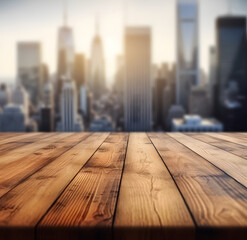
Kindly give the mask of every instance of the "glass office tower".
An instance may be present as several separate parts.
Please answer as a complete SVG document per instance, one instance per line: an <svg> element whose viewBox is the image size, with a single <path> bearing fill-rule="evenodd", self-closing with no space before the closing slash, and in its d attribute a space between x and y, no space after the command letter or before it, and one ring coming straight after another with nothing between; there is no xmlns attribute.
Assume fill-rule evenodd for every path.
<svg viewBox="0 0 247 240"><path fill-rule="evenodd" d="M176 85L177 93L176 91L177 104L182 106L186 109L188 109L189 96L191 88L191 86L199 84L199 62L198 39L198 4L196 0L177 0L177 76Z"/></svg>
<svg viewBox="0 0 247 240"><path fill-rule="evenodd" d="M228 16L217 18L216 28L217 32L217 73L218 71L216 89L216 111L218 114L218 118L224 123L226 131L243 131L247 129L246 125L247 109L247 50L246 27L246 17Z"/></svg>

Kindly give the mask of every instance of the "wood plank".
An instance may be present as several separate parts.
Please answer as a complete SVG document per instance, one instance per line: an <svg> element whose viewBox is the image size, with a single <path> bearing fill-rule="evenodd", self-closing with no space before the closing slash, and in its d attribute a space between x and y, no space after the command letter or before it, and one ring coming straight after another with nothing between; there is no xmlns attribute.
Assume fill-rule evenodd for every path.
<svg viewBox="0 0 247 240"><path fill-rule="evenodd" d="M219 133L221 134L233 137L235 137L239 138L237 137L245 139L247 138L247 133L239 132L230 132L232 133L228 132L221 132L223 133Z"/></svg>
<svg viewBox="0 0 247 240"><path fill-rule="evenodd" d="M40 140L45 139L49 137L51 137L55 135L55 133L39 133L38 135L36 134L33 135L27 134L28 136L27 138L26 134L17 134L16 136L22 137L20 139L16 139L13 135L11 137L4 139L5 140L7 140L7 142L1 144L1 141L0 144L0 156L4 155L7 151L7 154L11 151L28 144L29 143L34 143ZM3 138L2 141L3 142Z"/></svg>
<svg viewBox="0 0 247 240"><path fill-rule="evenodd" d="M202 142L191 137L185 135L181 133L168 133L168 135L172 137L204 158L208 161L216 166L228 174L237 181L246 187L247 187L247 160L237 156L220 149L209 144Z"/></svg>
<svg viewBox="0 0 247 240"><path fill-rule="evenodd" d="M234 136L234 135L229 136L227 135L216 133L206 133L207 135L223 140L238 144L245 146L247 146L247 140L243 138L235 137Z"/></svg>
<svg viewBox="0 0 247 240"><path fill-rule="evenodd" d="M197 154L167 135L156 133L148 134L156 147L173 177L191 211L197 225L197 239L235 239L242 240L246 239L247 229L247 189L238 183L213 165ZM187 138L182 138L179 133L174 134L169 134L176 139L190 141L189 137ZM193 145L198 146L198 144L191 141Z"/></svg>
<svg viewBox="0 0 247 240"><path fill-rule="evenodd" d="M77 173L94 153L106 138L110 134L106 133L95 133L75 146L31 176L2 197L0 200L0 239L12 240L17 238L23 240L35 239L35 227L41 218L47 211L52 204L66 187Z"/></svg>
<svg viewBox="0 0 247 240"><path fill-rule="evenodd" d="M91 134L87 133L82 133L70 134L64 133L59 135L59 139L56 135L56 138L52 137L47 140L45 146L33 152L27 156L21 158L1 168L0 169L0 197L1 197L26 178L46 165L54 160L73 146L86 138Z"/></svg>
<svg viewBox="0 0 247 240"><path fill-rule="evenodd" d="M136 239L182 239L182 237L188 239L194 239L194 224L187 208L174 182L169 173L149 139L145 133L131 133L128 146L123 176L121 184L114 225L114 233L115 239Z"/></svg>
<svg viewBox="0 0 247 240"><path fill-rule="evenodd" d="M192 137L196 139L204 142L214 146L231 153L233 154L247 159L247 147L242 145L237 144L212 137L205 134L189 133L185 135L187 135Z"/></svg>
<svg viewBox="0 0 247 240"><path fill-rule="evenodd" d="M41 134L39 138L34 140L34 141L35 142L27 143L21 147L17 148L15 148L11 151L7 151L0 152L0 168L2 169L6 166L27 157L31 154L39 149L43 148L50 144L54 142L58 142L62 139L66 137L66 135L68 139L74 133L49 133L45 134Z"/></svg>
<svg viewBox="0 0 247 240"><path fill-rule="evenodd" d="M38 140L40 137L43 138L44 133L35 132L33 133L27 133L17 134L11 137L5 139L1 139L0 144L0 145L13 142L27 142L34 141L34 138L36 141L36 137Z"/></svg>
<svg viewBox="0 0 247 240"><path fill-rule="evenodd" d="M8 138L15 137L21 135L23 135L23 133L15 133L11 132L13 133L0 133L0 141Z"/></svg>
<svg viewBox="0 0 247 240"><path fill-rule="evenodd" d="M84 239L96 239L98 234L103 239L111 239L111 228L113 220L113 216L117 199L118 192L127 145L128 134L114 133L109 136L89 161L82 169L66 189L42 220L37 229L37 239L46 240L60 239L58 240L68 239L72 240L81 238ZM58 227L60 231L56 231Z"/></svg>

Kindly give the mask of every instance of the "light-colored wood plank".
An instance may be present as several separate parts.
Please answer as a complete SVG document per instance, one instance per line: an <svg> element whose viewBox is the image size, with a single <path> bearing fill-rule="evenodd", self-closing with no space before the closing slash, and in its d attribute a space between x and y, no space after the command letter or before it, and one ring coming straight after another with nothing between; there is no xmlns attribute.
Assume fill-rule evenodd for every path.
<svg viewBox="0 0 247 240"><path fill-rule="evenodd" d="M40 140L52 137L53 136L57 134L53 133L35 133L33 134L16 134L16 136L12 135L11 137L4 139L2 139L2 142L6 142L1 144L1 141L0 144L0 157L7 153L8 155L10 151L15 150L30 143L34 143ZM16 139L17 135L19 138ZM6 140L8 141L5 141Z"/></svg>
<svg viewBox="0 0 247 240"><path fill-rule="evenodd" d="M204 158L222 170L240 183L247 187L247 163L246 159L244 159L228 152L218 148L206 143L193 138L188 136L181 133L168 133L168 135L172 137Z"/></svg>
<svg viewBox="0 0 247 240"><path fill-rule="evenodd" d="M127 146L128 134L118 133L113 133L106 140L73 180L42 220L37 229L37 239L50 240L56 239L63 240L70 239L70 240L82 238L87 239L96 239L99 234L104 239L111 239L111 229L113 218L119 187L126 150ZM60 231L55 230L60 227ZM73 230L77 227L77 231Z"/></svg>
<svg viewBox="0 0 247 240"><path fill-rule="evenodd" d="M130 135L123 176L121 184L114 225L114 231L115 239L180 239L183 237L187 239L194 239L194 225L192 219L186 206L173 180L161 159L145 133L131 133Z"/></svg>
<svg viewBox="0 0 247 240"><path fill-rule="evenodd" d="M43 215L45 214L52 204L58 197L77 173L84 165L106 138L110 134L106 133L95 133L75 146L31 176L2 197L0 200L0 239L17 239L15 238L21 239L23 231L25 234L25 240L34 239L34 235L35 227Z"/></svg>
<svg viewBox="0 0 247 240"><path fill-rule="evenodd" d="M183 142L191 142L194 147L198 147L198 143L193 142L190 138L184 138L178 133L174 134L170 134L173 138L169 137L168 135L156 133L149 134L150 138L160 154L172 175L189 207L198 227L197 232L197 239L246 239L247 227L247 189L204 159L174 139L177 139Z"/></svg>
<svg viewBox="0 0 247 240"><path fill-rule="evenodd" d="M2 138L0 142L0 145L7 144L5 143L20 142L26 142L35 141L37 139L45 137L43 133L35 132L33 133L25 133L13 135L14 136L4 139L6 138Z"/></svg>
<svg viewBox="0 0 247 240"><path fill-rule="evenodd" d="M0 197L1 197L26 178L58 157L72 147L86 138L91 134L87 133L83 133L69 134L65 133L63 134L59 134L59 139L56 135L56 138L52 137L47 140L45 146L33 152L27 156L21 158L1 168L0 169Z"/></svg>
<svg viewBox="0 0 247 240"><path fill-rule="evenodd" d="M15 137L20 136L18 135L23 135L23 133L0 133L0 143L1 145L1 140L4 140L8 138Z"/></svg>
<svg viewBox="0 0 247 240"><path fill-rule="evenodd" d="M186 134L196 139L204 142L214 146L231 153L240 157L245 158L247 159L247 146L245 146L226 141L209 136L205 134L200 134L192 133L190 134Z"/></svg>
<svg viewBox="0 0 247 240"><path fill-rule="evenodd" d="M226 135L217 133L206 133L207 135L223 140L238 144L245 146L247 146L247 141L246 139L235 136L233 134L229 136L230 135Z"/></svg>
<svg viewBox="0 0 247 240"><path fill-rule="evenodd" d="M27 143L24 145L11 151L8 151L0 152L0 169L2 169L6 166L27 157L34 152L40 149L45 147L50 144L54 142L58 142L62 139L66 137L68 138L74 134L72 133L55 133L49 134L51 133L47 133L45 134L41 134L40 138L35 141L31 143ZM66 141L66 140L67 139L63 140Z"/></svg>

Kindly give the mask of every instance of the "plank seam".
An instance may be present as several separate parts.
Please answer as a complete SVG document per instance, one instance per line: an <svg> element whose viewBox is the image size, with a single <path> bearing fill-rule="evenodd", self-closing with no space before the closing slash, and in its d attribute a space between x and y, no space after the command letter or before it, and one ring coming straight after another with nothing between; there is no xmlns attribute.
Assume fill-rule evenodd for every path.
<svg viewBox="0 0 247 240"><path fill-rule="evenodd" d="M229 140L224 139L224 140L222 138L215 136L214 136L209 133L205 133L206 135L207 136L215 138L217 140L221 141L225 141L231 143L246 147L246 145L239 143ZM221 133L218 133L223 136L225 136ZM230 137L231 136L225 135L226 137ZM244 140L246 139L242 139L240 140Z"/></svg>
<svg viewBox="0 0 247 240"><path fill-rule="evenodd" d="M193 152L200 157L216 168L229 177L239 184L246 189L247 189L247 187L241 183L229 174L227 173L219 167L214 164L210 161L205 158L195 151L191 149L182 143L180 142L176 139L169 135L167 135L176 141L180 144L187 148L188 149ZM226 152L230 154L233 154L231 153L230 153L224 150ZM241 157L243 160L247 160L245 159ZM200 141L200 140L195 139L195 140ZM182 134L186 136L188 135ZM213 147L215 147L214 145Z"/></svg>
<svg viewBox="0 0 247 240"><path fill-rule="evenodd" d="M113 216L111 230L112 228L111 232L112 230L112 239L114 239L114 226L115 220L117 209L119 199L121 184L122 184L122 180L124 172L126 159L128 148L129 143L130 133L128 133L128 138L126 146L124 159L123 162L123 166L121 174L121 176L118 189L117 197L114 211Z"/></svg>
<svg viewBox="0 0 247 240"><path fill-rule="evenodd" d="M34 231L34 239L37 240L38 240L37 231L37 229L39 225L46 215L55 204L60 197L65 191L67 188L76 177L83 168L90 160L95 154L103 144L105 141L110 135L109 133L104 140L102 142L96 149L88 159L82 166L74 176L68 183L60 193L50 206L40 219L35 226ZM89 136L91 136L90 134Z"/></svg>
<svg viewBox="0 0 247 240"><path fill-rule="evenodd" d="M229 152L223 148L215 145L212 143L206 142L208 141L202 140L197 138L192 135L184 134L185 135L199 141L203 142L212 146L213 147L219 148L220 149L224 151L234 155L241 158L246 159L246 158L241 156L229 151ZM246 146L239 144L227 141L228 140L221 140L232 144L236 144L237 145L246 147ZM211 137L215 139L216 140L220 140L215 138L215 137ZM239 149L235 149L233 150L237 150Z"/></svg>
<svg viewBox="0 0 247 240"><path fill-rule="evenodd" d="M54 161L62 155L64 154L72 148L80 143L85 140L90 136L92 135L86 135L86 137L82 139L77 143L76 144L76 145L73 145L67 149L67 150L63 152L59 155L51 160L51 161L47 163L43 166L38 169L30 174L31 175L26 176L25 178L21 180L8 191L0 197L0 199L4 197L6 195L16 187L25 181L33 175L39 171L43 168L45 167Z"/></svg>
<svg viewBox="0 0 247 240"><path fill-rule="evenodd" d="M170 175L173 180L173 181L179 192L185 204L185 206L186 206L191 217L196 229L198 228L198 226L194 217L191 210L190 209L179 187L176 182L176 181L173 176L165 162L165 161L156 147L151 138L148 133L147 135L155 149L161 160L168 171Z"/></svg>

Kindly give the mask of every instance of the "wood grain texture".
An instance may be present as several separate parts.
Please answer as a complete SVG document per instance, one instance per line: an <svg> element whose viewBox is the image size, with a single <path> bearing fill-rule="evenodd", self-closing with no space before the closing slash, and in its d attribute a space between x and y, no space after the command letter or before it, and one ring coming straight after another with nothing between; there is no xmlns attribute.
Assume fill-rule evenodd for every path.
<svg viewBox="0 0 247 240"><path fill-rule="evenodd" d="M13 136L5 138L2 136L2 132L1 135L1 139L0 144L2 145L7 143L16 142L28 142L38 140L36 139L47 137L42 133L35 132L33 133L27 133L23 134L25 133L19 134L19 133ZM48 135L50 134L45 134Z"/></svg>
<svg viewBox="0 0 247 240"><path fill-rule="evenodd" d="M100 234L100 239L111 239L111 230L114 212L118 193L120 180L127 146L128 134L122 134L114 133L108 137L97 151L77 175L42 220L37 229L37 239L47 240L60 239L60 240L67 239L71 240L80 238L85 239L97 239ZM53 230L59 227L60 231Z"/></svg>
<svg viewBox="0 0 247 240"><path fill-rule="evenodd" d="M1 197L26 178L58 157L72 147L81 141L90 135L85 133L79 134L69 134L60 134L55 138L51 136L45 143L42 148L35 150L27 156L21 157L15 161L5 165L0 168L0 197ZM14 154L11 151L9 155L10 157ZM31 144L26 146L31 146Z"/></svg>
<svg viewBox="0 0 247 240"><path fill-rule="evenodd" d="M0 156L2 156L12 150L18 149L20 147L24 146L28 143L33 143L39 140L44 139L56 134L47 133L47 134L38 133L22 134L24 133L12 134L8 133L10 134L0 134Z"/></svg>
<svg viewBox="0 0 247 240"><path fill-rule="evenodd" d="M34 231L35 227L44 214L45 214L52 204L73 178L102 143L108 135L107 133L99 134L95 133L76 145L75 146L31 176L2 197L0 200L0 239L12 240L17 238L20 239L22 233L26 232L24 240L35 239ZM14 234L11 227L16 229L15 230Z"/></svg>
<svg viewBox="0 0 247 240"><path fill-rule="evenodd" d="M230 177L204 159L169 136L164 134L149 134L150 138L162 157L178 186L197 224L197 239L245 239L247 232L247 189L239 184ZM177 135L172 134L170 135L181 140L181 137L176 137Z"/></svg>
<svg viewBox="0 0 247 240"><path fill-rule="evenodd" d="M3 140L4 140L8 138L15 137L22 135L24 138L25 134L23 133L15 133L11 132L13 133L1 133L0 136L0 143L2 139Z"/></svg>
<svg viewBox="0 0 247 240"><path fill-rule="evenodd" d="M188 239L209 240L245 240L247 235L247 192L246 183L247 165L246 153L247 133L221 133L217 134L201 133L165 133L111 133L43 133L19 134L5 133L0 135L0 240L11 240L15 239L28 240L54 240L109 239L180 240Z"/></svg>
<svg viewBox="0 0 247 240"><path fill-rule="evenodd" d="M194 239L194 225L187 208L174 182L158 154L145 133L131 133L130 135L124 171L122 180L114 225L114 233L115 239L181 239L182 236L190 239Z"/></svg>
<svg viewBox="0 0 247 240"><path fill-rule="evenodd" d="M238 136L233 134L229 135L216 133L205 133L208 135L222 140L227 141L238 144L245 146L247 146L247 142L245 138L244 137L242 138Z"/></svg>
<svg viewBox="0 0 247 240"><path fill-rule="evenodd" d="M32 142L27 144L26 142L22 147L14 148L14 149L7 152L6 151L0 152L0 168L3 168L9 164L14 163L14 162L19 160L28 156L35 151L48 145L48 144L58 140L66 136L70 136L73 134L61 133L58 134L51 134L53 135L47 134L43 135L43 137L39 137L38 139L29 139L33 141Z"/></svg>
<svg viewBox="0 0 247 240"><path fill-rule="evenodd" d="M240 157L245 158L247 159L247 146L245 146L234 143L213 137L209 136L205 134L189 133L191 134L185 134L192 137L196 139L214 146L231 153Z"/></svg>
<svg viewBox="0 0 247 240"><path fill-rule="evenodd" d="M237 181L246 187L247 187L247 163L246 159L244 159L235 155L206 143L200 141L189 136L179 133L168 133L168 135L172 137L196 153L204 158L208 161L216 166L228 174Z"/></svg>

